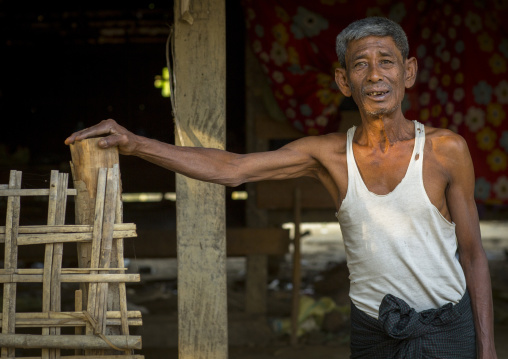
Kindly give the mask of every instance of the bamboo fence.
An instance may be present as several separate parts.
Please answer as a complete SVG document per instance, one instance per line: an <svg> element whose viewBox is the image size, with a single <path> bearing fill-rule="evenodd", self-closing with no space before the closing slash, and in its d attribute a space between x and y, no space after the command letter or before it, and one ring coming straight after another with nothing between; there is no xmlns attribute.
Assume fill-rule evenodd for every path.
<svg viewBox="0 0 508 359"><path fill-rule="evenodd" d="M50 188L36 189L21 189L22 172L13 170L7 185L0 185L0 197L7 197L6 219L5 226L0 227L0 241L4 248L4 268L0 270L0 281L3 285L3 303L1 317L0 358L51 359L63 358L74 359L93 357L107 359L121 358L142 359L143 355L134 355L133 350L141 348L141 336L129 335L129 326L142 326L142 320L140 311L127 311L125 282L140 282L139 274L125 274L123 251L123 238L136 237L136 225L121 223L122 214L119 171L118 165L99 169L94 221L93 225L65 225L67 197L76 195L76 190L68 188L68 174L51 171ZM46 196L48 200L47 225L20 226L20 200L21 196ZM42 283L42 312L16 313L17 283ZM92 243L91 263L89 268L62 268L63 245L69 243ZM18 246L41 245L45 246L42 269L18 268ZM74 311L62 311L62 283L85 283L88 287L87 300L83 300L82 290L75 290ZM16 332L16 328L40 328L40 334L21 334ZM23 356L18 348L40 350L40 356ZM62 334L62 328L74 327L74 334ZM113 285L120 295L107 296ZM116 299L120 303L111 303L111 298Z"/></svg>

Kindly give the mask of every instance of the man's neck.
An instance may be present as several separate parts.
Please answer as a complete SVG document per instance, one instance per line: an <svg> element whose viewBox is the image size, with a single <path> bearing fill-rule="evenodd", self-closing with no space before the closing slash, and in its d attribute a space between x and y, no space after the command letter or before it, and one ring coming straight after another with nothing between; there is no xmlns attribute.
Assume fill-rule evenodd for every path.
<svg viewBox="0 0 508 359"><path fill-rule="evenodd" d="M401 112L398 110L395 116L386 115L372 116L362 113L362 123L359 127L355 141L361 145L379 149L383 152L387 151L396 144L401 141L405 141L414 138L414 124L410 121L404 118Z"/></svg>

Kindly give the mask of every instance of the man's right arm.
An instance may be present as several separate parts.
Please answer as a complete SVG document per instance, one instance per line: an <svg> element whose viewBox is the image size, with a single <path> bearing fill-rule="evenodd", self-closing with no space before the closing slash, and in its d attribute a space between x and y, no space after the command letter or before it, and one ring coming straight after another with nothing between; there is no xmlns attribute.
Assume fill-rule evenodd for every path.
<svg viewBox="0 0 508 359"><path fill-rule="evenodd" d="M287 179L305 176L317 177L321 166L311 152L318 147L315 142L319 141L318 137L303 138L293 142L275 151L255 153L241 155L217 149L175 146L155 140L135 135L112 120L106 120L94 126L75 133L68 137L64 143L69 144L89 137L100 136L107 136L98 141L101 148L118 147L120 153L136 156L168 169L195 179L230 186L236 186L242 183L275 179Z"/></svg>

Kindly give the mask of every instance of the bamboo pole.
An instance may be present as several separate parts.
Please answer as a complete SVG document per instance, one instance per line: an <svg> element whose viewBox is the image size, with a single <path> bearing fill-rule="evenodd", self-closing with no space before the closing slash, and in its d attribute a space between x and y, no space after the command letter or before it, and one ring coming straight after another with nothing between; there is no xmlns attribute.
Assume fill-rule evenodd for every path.
<svg viewBox="0 0 508 359"><path fill-rule="evenodd" d="M74 335L44 336L24 334L0 334L0 346L5 347L22 348L29 349L36 348L50 349L54 348L67 349L98 349L102 350L111 349L111 345L100 337L96 336L83 335L79 336ZM107 337L111 344L122 349L141 349L141 336L129 336L113 335Z"/></svg>
<svg viewBox="0 0 508 359"><path fill-rule="evenodd" d="M111 274L61 274L60 278L62 283L103 283L126 282L140 282L140 274ZM2 274L0 277L0 283L43 283L43 275L35 274Z"/></svg>
<svg viewBox="0 0 508 359"><path fill-rule="evenodd" d="M33 234L56 233L92 233L93 229L93 225L32 225L30 226L19 226L18 233L23 234ZM119 223L114 225L114 231L135 231L137 226L133 223ZM0 234L5 234L6 232L5 226L0 226Z"/></svg>
<svg viewBox="0 0 508 359"><path fill-rule="evenodd" d="M17 245L17 237L19 224L20 204L20 200L19 196L9 196L7 202L6 229L4 267L6 269L17 269L17 256L18 252ZM4 284L2 319L2 335L7 335L15 332L16 293L16 283L9 282ZM9 183L9 188L19 189L21 186L21 172L17 171L11 171ZM14 348L10 346L2 345L1 354L2 358L15 356L15 352Z"/></svg>
<svg viewBox="0 0 508 359"><path fill-rule="evenodd" d="M50 189L0 189L0 197L5 196L48 196L50 192ZM76 195L77 191L74 189L67 189L67 195Z"/></svg>
<svg viewBox="0 0 508 359"><path fill-rule="evenodd" d="M53 250L54 244L50 243L45 245L45 250L43 274L42 311L48 313L51 309L51 274L53 262ZM47 225L56 225L57 194L58 188L58 171L51 171L51 172L48 207ZM42 348L42 359L49 359L54 355L51 355L49 349ZM42 329L42 335L46 336L50 335L50 328L44 327Z"/></svg>

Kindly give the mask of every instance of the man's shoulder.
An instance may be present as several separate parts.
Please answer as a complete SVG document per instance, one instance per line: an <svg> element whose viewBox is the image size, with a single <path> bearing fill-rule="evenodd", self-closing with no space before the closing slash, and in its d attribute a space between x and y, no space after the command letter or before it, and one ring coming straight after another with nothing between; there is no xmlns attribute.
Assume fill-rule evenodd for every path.
<svg viewBox="0 0 508 359"><path fill-rule="evenodd" d="M437 160L445 165L452 165L458 162L467 161L470 157L467 144L464 138L458 134L448 129L436 128L425 126L426 142L426 146L430 145L431 154L435 156Z"/></svg>
<svg viewBox="0 0 508 359"><path fill-rule="evenodd" d="M440 151L457 151L461 152L467 150L467 144L463 137L456 133L450 130L441 128L436 128L428 126L425 126L425 131L426 139L431 142L433 150Z"/></svg>

